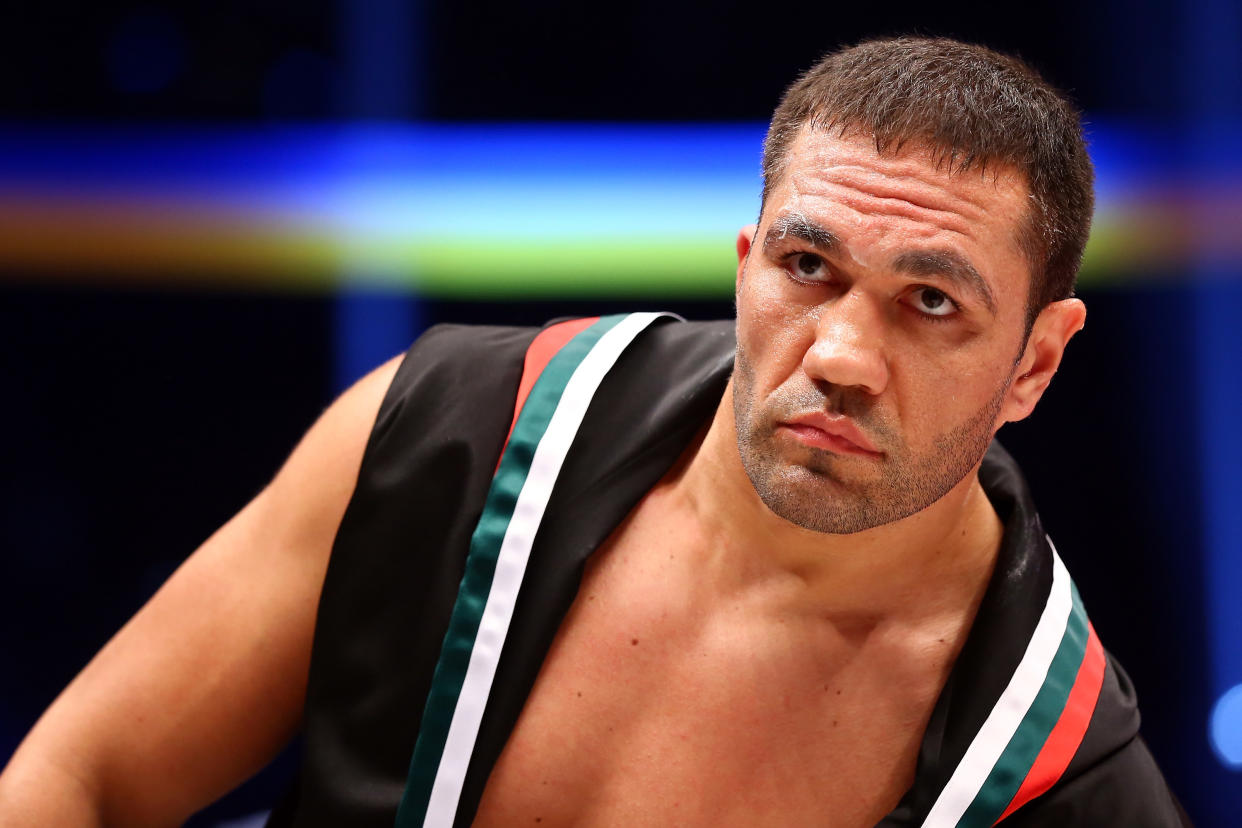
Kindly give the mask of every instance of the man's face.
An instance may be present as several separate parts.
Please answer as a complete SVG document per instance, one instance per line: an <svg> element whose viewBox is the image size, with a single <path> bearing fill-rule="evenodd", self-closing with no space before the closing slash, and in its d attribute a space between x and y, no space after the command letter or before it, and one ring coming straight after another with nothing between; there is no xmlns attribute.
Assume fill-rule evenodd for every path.
<svg viewBox="0 0 1242 828"><path fill-rule="evenodd" d="M870 139L805 130L791 147L787 168L768 198L752 247L744 236L739 242L737 357L733 394L739 448L745 470L763 501L779 516L815 532L854 533L906 517L938 501L973 470L997 428L1022 347L1029 267L1018 245L1018 228L1025 215L1028 188L1018 172L1004 168L955 175L937 167L925 146L913 146L881 157Z"/></svg>

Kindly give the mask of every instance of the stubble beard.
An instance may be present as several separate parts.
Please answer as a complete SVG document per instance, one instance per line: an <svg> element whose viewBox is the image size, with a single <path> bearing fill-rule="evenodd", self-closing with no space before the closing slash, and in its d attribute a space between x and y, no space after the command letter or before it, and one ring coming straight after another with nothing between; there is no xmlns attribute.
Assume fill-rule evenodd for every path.
<svg viewBox="0 0 1242 828"><path fill-rule="evenodd" d="M776 515L800 527L820 533L851 534L903 519L930 506L950 491L972 471L986 452L1009 382L1003 383L991 400L967 420L934 439L933 448L920 455L904 451L893 430L880 421L863 392L837 388L825 391L814 387L778 390L763 416L757 418L753 409L754 370L739 344L734 375L733 405L738 447L745 472L763 503ZM855 471L857 464L874 462L807 447L807 455L791 462L778 445L775 424L782 417L812 410L836 412L849 416L872 436L880 437L885 454L879 461L879 476L862 479Z"/></svg>

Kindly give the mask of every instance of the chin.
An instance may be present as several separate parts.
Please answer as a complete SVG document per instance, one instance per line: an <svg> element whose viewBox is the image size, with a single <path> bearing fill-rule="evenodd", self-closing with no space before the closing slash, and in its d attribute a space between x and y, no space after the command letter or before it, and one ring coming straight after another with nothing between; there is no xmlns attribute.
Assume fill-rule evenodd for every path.
<svg viewBox="0 0 1242 828"><path fill-rule="evenodd" d="M756 475L746 468L754 490L769 511L785 521L806 530L823 534L851 534L869 529L879 524L872 498L852 488L828 462L820 462L813 465L797 465L780 469L755 469Z"/></svg>

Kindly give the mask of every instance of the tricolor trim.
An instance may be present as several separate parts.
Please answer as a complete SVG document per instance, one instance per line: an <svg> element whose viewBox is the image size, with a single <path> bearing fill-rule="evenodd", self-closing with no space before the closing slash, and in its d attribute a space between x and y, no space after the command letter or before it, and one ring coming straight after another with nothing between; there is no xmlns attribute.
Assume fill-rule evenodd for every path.
<svg viewBox="0 0 1242 828"><path fill-rule="evenodd" d="M397 828L413 828L420 825L447 828L453 824L460 796L531 549L559 471L598 386L629 343L662 313L636 313L589 320L564 343L565 328L554 326L536 338L528 352L527 369L546 363L520 407L471 541L466 566L425 707L405 789L396 817Z"/></svg>
<svg viewBox="0 0 1242 828"><path fill-rule="evenodd" d="M1088 638L1085 655L1064 710L1017 792L997 821L1003 820L1023 805L1049 790L1062 775L1082 741L1097 703L1102 685L1105 665L1104 651L1092 625L1088 624Z"/></svg>
<svg viewBox="0 0 1242 828"><path fill-rule="evenodd" d="M599 317L588 317L566 321L551 325L540 331L528 347L525 356L523 370L515 400L513 417L500 456L497 460L497 470L499 465L525 403L533 387L553 357L577 334L599 321Z"/></svg>
<svg viewBox="0 0 1242 828"><path fill-rule="evenodd" d="M1049 788L1059 779L1082 740L1099 695L1104 666L1103 650L1089 623L1077 590L1049 539L1053 562L1053 579L1045 607L1023 656L1011 679L928 814L923 828L988 828Z"/></svg>

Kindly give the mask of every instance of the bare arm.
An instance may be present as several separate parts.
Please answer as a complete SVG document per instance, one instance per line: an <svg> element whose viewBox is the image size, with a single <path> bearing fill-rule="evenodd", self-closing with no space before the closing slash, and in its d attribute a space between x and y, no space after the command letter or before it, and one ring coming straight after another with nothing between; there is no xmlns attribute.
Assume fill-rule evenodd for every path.
<svg viewBox="0 0 1242 828"><path fill-rule="evenodd" d="M27 736L0 777L0 826L177 824L260 769L287 742L298 725L303 706L317 603L334 536L354 487L365 444L384 395L400 362L398 357L371 373L335 402L305 436L271 484L200 547L63 691Z"/></svg>

